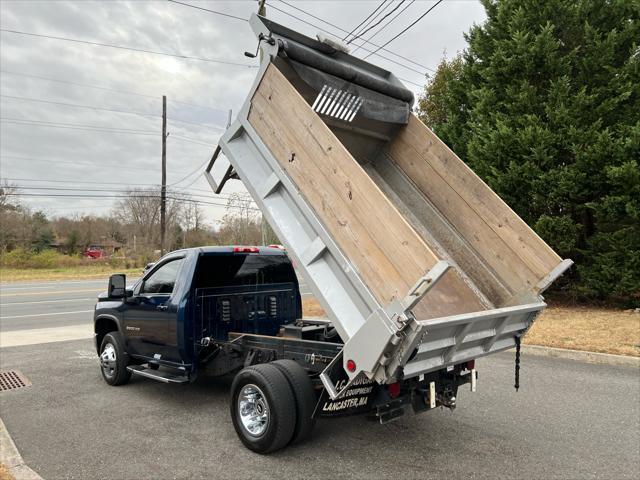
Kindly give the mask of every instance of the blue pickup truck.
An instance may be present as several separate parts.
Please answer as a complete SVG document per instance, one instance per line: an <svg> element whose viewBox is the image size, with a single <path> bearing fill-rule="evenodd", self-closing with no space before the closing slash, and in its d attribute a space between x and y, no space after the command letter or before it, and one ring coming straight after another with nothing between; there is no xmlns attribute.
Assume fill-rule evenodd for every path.
<svg viewBox="0 0 640 480"><path fill-rule="evenodd" d="M133 374L172 384L188 384L201 375L219 376L233 374L230 410L234 427L241 441L249 448L260 453L268 453L310 436L316 417L363 413L368 413L383 423L399 416L410 406L417 412L444 406L454 409L458 385L476 382L473 361L417 377L382 386L363 376L350 384L339 398L331 400L318 377L341 353L343 344L336 330L327 319L302 319L302 305L297 276L285 250L272 247L218 246L186 249L169 253L152 266L130 289L123 274L110 276L107 292L98 297L94 318L96 347L104 380L111 386L124 385ZM335 385L347 384L348 379L340 362L333 362L332 380Z"/></svg>

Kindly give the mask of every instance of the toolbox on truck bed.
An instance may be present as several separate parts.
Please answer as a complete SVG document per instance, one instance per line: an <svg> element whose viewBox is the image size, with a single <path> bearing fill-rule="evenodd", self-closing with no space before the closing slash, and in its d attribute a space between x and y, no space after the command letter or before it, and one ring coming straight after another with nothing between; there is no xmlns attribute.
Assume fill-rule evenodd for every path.
<svg viewBox="0 0 640 480"><path fill-rule="evenodd" d="M284 244L345 343L342 356L337 356L352 382L362 373L380 383L391 383L401 372L406 379L514 346L545 305L540 295L572 262L561 258L481 180L481 179L411 112L414 96L391 73L330 46L255 15L250 20L263 54L260 70L241 112L222 138L207 171L207 177L217 194L229 178L240 178ZM219 184L213 177L211 169L222 151L231 164ZM337 398L341 392L326 374L321 377L330 397Z"/></svg>

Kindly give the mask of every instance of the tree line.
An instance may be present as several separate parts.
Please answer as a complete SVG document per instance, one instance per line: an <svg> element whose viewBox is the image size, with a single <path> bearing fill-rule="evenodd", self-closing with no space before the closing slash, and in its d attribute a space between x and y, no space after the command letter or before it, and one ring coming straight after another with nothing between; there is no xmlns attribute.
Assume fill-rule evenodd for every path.
<svg viewBox="0 0 640 480"><path fill-rule="evenodd" d="M91 246L109 246L117 251L114 255L140 259L138 263L158 259L160 245L160 190L155 188L129 190L115 202L110 214L101 216L93 215L48 216L43 211L31 209L19 201L19 188L5 183L0 189L0 252L10 252L16 249L38 252L48 249L55 249L67 255L79 255ZM241 244L254 245L280 243L247 194L232 194L226 200L225 214L217 226L207 222L201 204L186 195L172 196L167 199L166 232L166 242L168 250L207 245Z"/></svg>
<svg viewBox="0 0 640 480"><path fill-rule="evenodd" d="M419 117L513 208L527 223L563 257L572 258L576 264L555 289L576 298L620 301L637 306L640 301L640 3L636 0L551 0L536 2L481 0L487 12L487 22L474 26L466 35L468 48L451 59L444 59L428 82L419 103Z"/></svg>

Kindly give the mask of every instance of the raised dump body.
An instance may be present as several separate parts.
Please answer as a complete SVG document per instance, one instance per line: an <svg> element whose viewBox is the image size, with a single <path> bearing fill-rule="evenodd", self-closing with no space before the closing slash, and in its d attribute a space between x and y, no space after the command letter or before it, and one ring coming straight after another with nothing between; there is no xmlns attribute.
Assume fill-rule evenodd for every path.
<svg viewBox="0 0 640 480"><path fill-rule="evenodd" d="M391 73L255 15L250 23L260 40L263 58L254 86L236 120L223 137L206 173L217 193L229 178L241 179L284 244L345 342L341 360L351 380L362 373L381 382L391 382L400 375L410 377L511 347L545 306L540 293L572 263L561 259L511 209L411 112L414 97ZM231 164L219 185L210 172L221 148ZM322 377L332 398L340 395L327 376Z"/></svg>

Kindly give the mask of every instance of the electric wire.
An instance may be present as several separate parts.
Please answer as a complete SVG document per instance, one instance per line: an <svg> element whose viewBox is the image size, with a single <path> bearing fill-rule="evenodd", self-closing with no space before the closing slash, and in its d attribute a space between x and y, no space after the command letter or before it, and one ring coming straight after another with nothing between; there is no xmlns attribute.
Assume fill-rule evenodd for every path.
<svg viewBox="0 0 640 480"><path fill-rule="evenodd" d="M381 16L388 7L393 5L393 1L390 1L390 2L383 6L383 8L367 22L357 31L353 34L352 38L347 43L349 44L359 36L361 32L367 28Z"/></svg>
<svg viewBox="0 0 640 480"><path fill-rule="evenodd" d="M383 0L369 15L354 28L344 37L341 39L344 41L363 25L366 21L370 18L385 4L387 0Z"/></svg>
<svg viewBox="0 0 640 480"><path fill-rule="evenodd" d="M348 31L320 17L316 16L305 10L295 6L283 0L277 0L281 3L283 3L291 8L296 10L320 21L342 32ZM397 53L391 50L385 48L384 51L415 65L430 71L435 72L436 70ZM368 52L372 52L362 46L368 43L373 47L380 46L370 41L364 41L359 47ZM379 57L405 67L408 68L407 66L397 62L379 54L375 54ZM293 17L316 28L321 28L309 23L297 17ZM290 16L292 15L282 10L277 10ZM332 33L321 29L323 31L332 35L336 35ZM424 74L424 72L413 70L419 73ZM272 4L268 4L272 7L275 8Z"/></svg>
<svg viewBox="0 0 640 480"><path fill-rule="evenodd" d="M131 198L154 198L159 199L161 195L140 195L136 194L132 195L88 194L51 194L29 193L23 193L9 192L3 194L7 196L24 197L48 197L89 198L120 198L124 199ZM166 198L172 200L189 202L199 204L217 206L228 208L243 208L227 204L179 197L177 197L168 194ZM245 207L251 210L261 211L259 208L249 207Z"/></svg>
<svg viewBox="0 0 640 480"><path fill-rule="evenodd" d="M0 118L0 123L3 124L22 125L29 126L55 128L71 130L90 131L106 133L118 133L134 135L149 136L159 136L160 134L156 132L138 130L114 128L94 126L87 126L71 124L63 124L55 122L31 121L19 119L10 119Z"/></svg>
<svg viewBox="0 0 640 480"><path fill-rule="evenodd" d="M64 106L69 107L90 109L100 111L106 111L116 113L135 115L146 117L161 118L160 114L127 110L116 109L92 105L71 103L25 97L2 94L0 94L0 97L16 100L41 103ZM221 126L210 124L206 124L198 122L194 122L176 118L168 117L169 122L175 122L215 128L224 130Z"/></svg>
<svg viewBox="0 0 640 480"><path fill-rule="evenodd" d="M248 23L248 19L230 14L218 11L216 11L206 8L186 3L174 0L167 0L168 2L177 4L205 11L216 14L222 16L240 20Z"/></svg>
<svg viewBox="0 0 640 480"><path fill-rule="evenodd" d="M272 8L299 21L331 35L335 35L335 33L329 31L322 27L301 18L291 13L281 9L270 3L268 5ZM406 69L424 76L425 72L419 70L376 52L376 56L402 67ZM386 49L383 50L409 62L415 64L432 72L437 71L430 67L425 66L408 58ZM321 20L325 23L343 32L348 31L325 20ZM373 53L373 50L360 46L366 52ZM297 9L309 15L312 15L299 8ZM377 47L378 45L371 43L372 46ZM362 43L366 44L367 42Z"/></svg>
<svg viewBox="0 0 640 480"><path fill-rule="evenodd" d="M104 167L117 167L113 165L97 165L92 163L76 161L72 161L53 159L39 158L19 156L13 155L1 154L0 158L14 158L20 160L32 161L39 162L45 162L53 164L67 164L75 166L83 166L95 168ZM139 170L149 172L149 167L140 167L126 166L126 170Z"/></svg>
<svg viewBox="0 0 640 480"><path fill-rule="evenodd" d="M157 95L143 94L138 92L134 92L126 90L112 88L90 84L64 80L43 76L23 73L0 69L0 73L48 81L71 85L102 90L128 95L135 96L157 100L163 96L161 95ZM228 109L226 110L187 102L171 98L171 104L180 104L193 107L211 110L219 112L227 113Z"/></svg>
<svg viewBox="0 0 640 480"><path fill-rule="evenodd" d="M406 0L401 0L392 10L388 12L383 16L375 23L370 25L365 29L352 38L348 43L349 44L356 39L361 37L384 21L387 18L395 12L399 8L404 4Z"/></svg>
<svg viewBox="0 0 640 480"><path fill-rule="evenodd" d="M412 0L401 10L388 22L375 32L365 40L370 43L373 38L374 38L388 27L406 10L416 1ZM361 44L353 50L352 54L356 52L357 50L361 48Z"/></svg>
<svg viewBox="0 0 640 480"><path fill-rule="evenodd" d="M422 19L441 3L444 0L439 0L428 9L419 17L413 22L393 37L387 41L375 51L370 53L363 58L365 59L376 53L404 34L405 33Z"/></svg>
<svg viewBox="0 0 640 480"><path fill-rule="evenodd" d="M255 65L243 64L224 60L178 54L174 54L166 52L157 51L125 46L104 43L64 37L22 31L10 29L0 28L0 32L57 40L110 48L132 51L140 53L144 53L172 57L181 59L192 60L222 64L247 68L259 68Z"/></svg>
<svg viewBox="0 0 640 480"><path fill-rule="evenodd" d="M150 187L161 187L160 183L133 183L135 184L111 181L100 181L74 180L37 179L30 178L1 177L2 180L16 182L14 181L23 182L69 184L77 185L77 184L100 185L118 185L124 187L128 187L132 189ZM210 189L206 190L205 189L191 188L190 191L202 192L211 194L213 192ZM214 195L225 198L230 196L229 194L222 193ZM174 187L175 189L184 191L187 187ZM24 186L22 187L15 187L18 188L29 188L29 186ZM168 187L177 183L177 182L168 185Z"/></svg>

